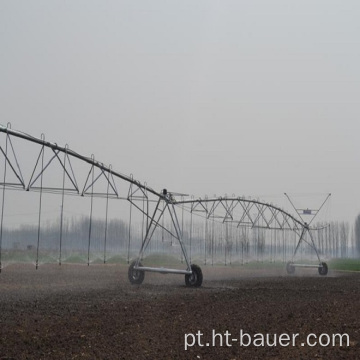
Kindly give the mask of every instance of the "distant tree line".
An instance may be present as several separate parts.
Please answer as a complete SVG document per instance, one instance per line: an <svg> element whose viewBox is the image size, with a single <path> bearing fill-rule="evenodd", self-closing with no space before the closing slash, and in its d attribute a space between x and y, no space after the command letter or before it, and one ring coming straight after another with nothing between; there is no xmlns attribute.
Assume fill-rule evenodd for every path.
<svg viewBox="0 0 360 360"><path fill-rule="evenodd" d="M352 257L353 253L353 243L352 239L350 235L350 226L348 222L340 221L333 221L326 227L324 229L312 232L314 239L316 245L320 253L329 257L336 258L341 258Z"/></svg>
<svg viewBox="0 0 360 360"><path fill-rule="evenodd" d="M134 255L138 252L144 232L143 226L138 224L132 224L130 228L128 223L120 219L113 219L106 222L102 219L90 219L86 217L80 218L65 218L61 226L59 221L48 222L41 225L40 229L36 226L24 225L14 229L3 229L2 249L10 249L29 250L37 247L39 239L39 247L43 250L57 251L60 247L65 251L85 251L90 245L91 251L103 251L106 245L106 250L118 253L128 253L129 249ZM254 260L262 261L267 260L274 261L279 260L284 261L291 257L296 246L299 236L289 230L284 231L278 230L254 229L243 227L236 228L226 224L210 222L206 224L200 222L192 224L185 222L183 228L183 240L192 255L203 258L206 263L212 263L216 261L224 262ZM358 257L360 253L360 213L352 227L346 222L334 221L319 231L312 231L313 240L321 255L334 258ZM172 246L178 243L165 231L158 227L149 246L149 252L169 252L177 250ZM312 249L308 247L303 251L306 256L312 253ZM171 228L171 224L167 224L167 228Z"/></svg>
<svg viewBox="0 0 360 360"><path fill-rule="evenodd" d="M60 222L49 222L41 225L39 230L38 226L32 225L23 225L15 229L3 229L3 247L10 249L28 249L36 247L39 241L41 249L48 250L55 250L59 248L60 244L64 250L83 250L87 248L90 240L92 250L102 250L104 246L104 242L106 237L106 245L109 250L114 249L120 249L125 247L128 241L128 225L121 220L115 219L109 221L107 225L104 220L94 219L90 220L87 216L79 219L69 218L71 219L64 219L60 232Z"/></svg>

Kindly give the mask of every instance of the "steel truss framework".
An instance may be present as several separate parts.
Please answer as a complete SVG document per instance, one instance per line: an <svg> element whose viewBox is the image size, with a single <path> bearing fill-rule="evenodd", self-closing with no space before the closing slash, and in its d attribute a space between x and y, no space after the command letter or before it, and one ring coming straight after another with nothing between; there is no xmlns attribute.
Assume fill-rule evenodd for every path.
<svg viewBox="0 0 360 360"><path fill-rule="evenodd" d="M65 194L95 197L106 197L108 206L108 199L112 198L129 201L131 205L130 210L130 218L132 206L139 210L146 218L146 229L137 259L129 267L129 280L133 283L142 283L146 271L169 273L185 274L186 284L192 286L200 286L202 279L201 268L191 263L184 244L182 231L177 214L178 209L185 210L194 215L239 227L286 230L294 231L299 237L293 257L294 258L302 242L306 242L316 253L319 262L316 266L322 276L327 273L327 265L321 262L320 257L311 233L315 228L304 222L299 213L297 218L279 207L261 201L241 197L197 198L192 197L185 199L184 195L171 193L165 189L159 192L134 179L132 175L127 176L113 170L111 166L107 166L96 160L94 156L86 157L72 150L68 146L62 147L55 143L47 142L43 134L39 139L19 131L12 130L10 123L6 126L0 125L0 133L4 135L0 144L0 159L3 169L3 177L0 181L2 189L1 221L0 226L0 272L1 270L1 255L4 211L6 194L6 189L15 189L29 191L38 191L40 195L39 224L40 224L42 193L47 192L61 194L63 203ZM179 242L186 265L186 270L146 267L141 265L141 260L157 228L163 229ZM38 145L38 155L27 177L23 175L24 170L20 165L14 143L15 138L19 141L29 142ZM59 186L48 186L44 180L44 174L52 168L54 163L62 170L62 178ZM88 166L87 178L82 182L73 165L73 159L77 159ZM294 264L293 260L287 264L287 273L293 273L296 266L304 266L300 264ZM171 218L171 226L165 225L161 220L166 213ZM106 190L96 191L96 184L101 181L106 184ZM60 239L62 229L63 213L61 213Z"/></svg>

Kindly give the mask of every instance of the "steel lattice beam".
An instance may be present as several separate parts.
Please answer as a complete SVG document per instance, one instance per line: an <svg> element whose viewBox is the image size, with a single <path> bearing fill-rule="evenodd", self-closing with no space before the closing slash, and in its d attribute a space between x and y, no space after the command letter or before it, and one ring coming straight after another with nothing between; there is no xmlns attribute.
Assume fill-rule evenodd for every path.
<svg viewBox="0 0 360 360"><path fill-rule="evenodd" d="M6 142L4 148L0 146L0 153L4 158L4 173L3 180L0 184L3 188L3 196L0 237L0 256L1 254L1 236L5 189L9 187L30 191L35 190L42 192L57 192L77 194L83 196L106 196L128 201L147 217L146 233L139 253L139 257L133 266L132 271L139 271L139 261L150 242L155 230L159 227L165 230L173 237L178 240L187 265L187 269L178 273L192 274L192 268L181 237L183 237L175 209L178 208L214 221L231 224L236 228L245 227L279 230L291 230L299 235L299 242L294 255L302 241L306 241L304 237L305 232L309 232L311 241L310 246L318 253L310 232L313 228L303 220L296 209L298 217L294 216L279 207L257 200L231 196L215 198L194 198L184 199L183 195L178 200L178 194L173 194L165 189L159 192L134 179L132 175L127 176L113 170L111 166L107 166L91 157L84 156L72 150L68 146L62 147L54 143L46 141L44 135L39 139L19 131L0 125L0 133L4 133ZM24 179L22 170L17 159L16 150L12 142L12 138L20 139L41 146L27 183ZM63 171L62 187L54 188L43 184L43 176L52 163L57 163ZM85 182L80 187L73 167L71 159L77 159L90 166ZM106 193L94 192L94 185L103 178L107 185ZM117 179L128 186L128 191L123 197L119 194L116 184ZM174 232L160 221L166 212L170 217ZM16 177L19 183L7 182L6 169ZM65 178L71 183L72 188L65 188ZM50 158L45 159L45 151L50 151ZM148 268L141 270L160 271ZM40 181L40 187L35 184ZM167 272L173 272L170 268Z"/></svg>

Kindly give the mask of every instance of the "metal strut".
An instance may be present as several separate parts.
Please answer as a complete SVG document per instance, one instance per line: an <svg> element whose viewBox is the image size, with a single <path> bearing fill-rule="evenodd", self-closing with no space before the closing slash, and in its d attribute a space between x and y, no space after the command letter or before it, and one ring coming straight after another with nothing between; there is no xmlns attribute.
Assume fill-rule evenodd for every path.
<svg viewBox="0 0 360 360"><path fill-rule="evenodd" d="M182 233L171 194L164 189L161 197L159 198L146 230L146 233L144 238L137 258L133 268L134 270L156 272L162 273L185 274L192 275L191 265L182 237ZM146 267L142 266L140 263L157 227L161 227L179 242L186 264L187 268L186 270L164 268ZM173 226L176 232L172 232L163 226L160 222L164 215L167 209ZM164 206L162 209L159 205L164 202Z"/></svg>
<svg viewBox="0 0 360 360"><path fill-rule="evenodd" d="M326 263L321 261L319 253L316 246L312 235L310 226L331 195L330 192L327 196L319 208L314 210L308 209L297 209L287 193L283 193L287 198L294 209L303 223L303 227L296 247L291 261L288 262L286 269L288 274L293 274L296 267L309 268L318 268L319 275L327 275L328 271L328 267ZM318 265L312 264L294 263L294 259L300 246L302 242L306 243L313 249L316 254L318 261ZM310 223L305 222L301 215L311 215ZM305 236L308 232L310 238L310 242L306 240Z"/></svg>
<svg viewBox="0 0 360 360"><path fill-rule="evenodd" d="M288 274L292 274L295 272L295 268L317 268L320 275L327 275L328 271L328 267L326 263L321 261L320 256L314 241L309 224L305 223L293 254L292 260L287 263L286 269ZM319 264L314 264L294 263L295 257L302 242L306 243L315 251ZM308 233L310 238L310 242L307 241L305 237L306 233Z"/></svg>
<svg viewBox="0 0 360 360"><path fill-rule="evenodd" d="M187 253L186 248L183 242L182 233L175 207L175 202L172 194L168 192L164 189L159 197L151 217L143 209L143 214L147 216L150 220L146 228L146 233L141 246L137 259L133 261L129 267L128 274L129 279L132 284L140 284L144 281L145 272L154 272L166 274L168 273L185 275L185 282L186 286L197 287L201 286L203 278L202 272L200 267L191 263ZM142 266L141 261L148 246L157 227L163 228L161 229L167 232L179 242L183 256L185 260L187 268L185 270L170 268ZM164 215L166 211L169 213L171 221L174 231L171 231L160 222L164 219ZM163 207L159 206L164 203ZM132 202L131 196L129 199Z"/></svg>

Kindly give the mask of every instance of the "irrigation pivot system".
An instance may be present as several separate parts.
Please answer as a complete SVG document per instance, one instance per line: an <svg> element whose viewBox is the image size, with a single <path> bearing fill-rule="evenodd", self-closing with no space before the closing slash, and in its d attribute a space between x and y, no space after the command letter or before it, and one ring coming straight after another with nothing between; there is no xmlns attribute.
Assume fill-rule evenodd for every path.
<svg viewBox="0 0 360 360"><path fill-rule="evenodd" d="M45 135L37 138L19 131L12 130L10 123L6 126L0 125L0 149L1 173L0 186L2 190L0 229L0 272L2 259L4 220L7 201L12 190L35 191L39 193L38 204L38 230L36 268L38 267L39 246L40 242L43 194L48 193L61 195L61 205L59 251L59 263L61 265L65 195L77 195L90 198L90 214L88 260L88 266L90 261L91 222L93 211L93 199L97 197L106 199L106 226L108 219L108 199L116 199L128 202L130 206L130 220L132 215L132 208L137 209L144 220L140 248L137 255L130 264L128 272L129 281L133 284L142 284L146 272L168 273L185 275L185 282L187 286L200 287L203 279L202 269L191 261L191 247L193 216L208 221L225 224L227 233L230 229L241 229L246 228L268 230L285 230L293 232L298 238L292 258L287 264L286 269L289 274L294 273L296 267L317 267L320 275L326 275L328 271L326 263L321 261L312 233L318 227L310 226L321 208L314 210L302 210L294 208L297 213L296 217L277 206L254 199L233 196L196 198L166 190L157 191L129 176L113 170L111 165L107 166L96 160L94 156L86 157L70 149L67 145L63 147L45 140ZM143 264L143 259L155 233L160 230L169 235L179 247L185 268L147 266ZM315 253L318 261L316 265L295 263L294 259L302 242L306 242ZM190 231L188 244L184 243L184 232L179 215L186 211L190 218ZM19 149L26 149L32 145L35 154L33 163L19 155ZM60 171L54 184L47 182L55 165ZM312 214L311 222L305 222L302 216ZM99 190L97 186L101 181L106 186ZM130 244L130 227L129 229L129 246ZM165 216L169 221L164 221Z"/></svg>

